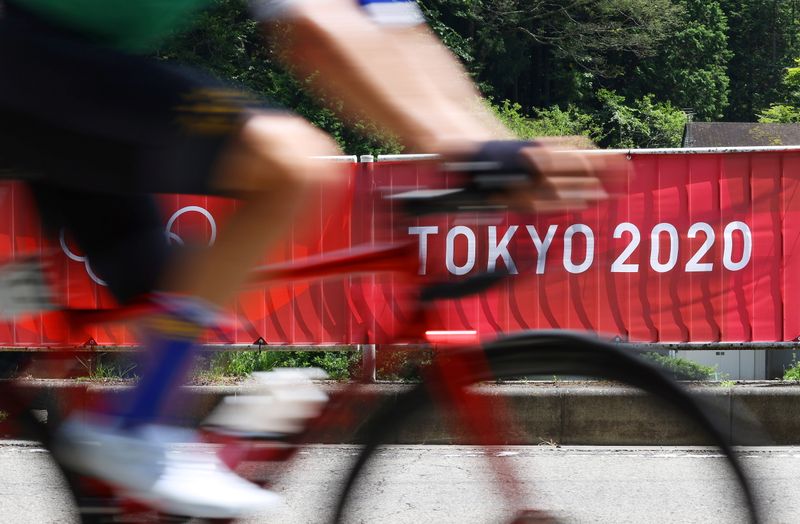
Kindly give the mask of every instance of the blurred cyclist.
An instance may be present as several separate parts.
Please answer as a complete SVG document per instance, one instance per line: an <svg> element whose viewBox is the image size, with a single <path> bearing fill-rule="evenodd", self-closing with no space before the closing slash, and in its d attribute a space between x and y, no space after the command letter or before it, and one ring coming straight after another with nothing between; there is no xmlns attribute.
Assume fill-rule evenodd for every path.
<svg viewBox="0 0 800 524"><path fill-rule="evenodd" d="M128 403L111 415L75 417L63 426L57 453L76 470L109 483L127 495L169 513L223 519L277 504L277 496L244 481L210 455L171 452L165 444L169 431L157 425L169 395L183 381L198 333L220 321L220 307L235 293L250 268L293 219L303 195L312 184L333 184L343 178L337 165L312 158L340 153L331 137L289 112L269 108L251 97L194 71L146 58L145 54L210 2L205 0L5 0L0 27L0 161L31 179L42 211L50 225L67 227L115 294L122 300L156 288L160 314L147 323L146 338L150 358ZM559 154L522 143L491 142L509 136L479 103L477 93L458 64L425 27L416 3L404 0L254 0L250 11L268 34L279 35L282 54L300 74L311 75L341 99L348 113L366 114L395 135L413 152L433 152L464 159L503 158L524 164L545 177L528 197L576 205L599 194L597 157ZM238 198L242 203L210 250L169 261L152 194L173 193L222 194Z"/></svg>

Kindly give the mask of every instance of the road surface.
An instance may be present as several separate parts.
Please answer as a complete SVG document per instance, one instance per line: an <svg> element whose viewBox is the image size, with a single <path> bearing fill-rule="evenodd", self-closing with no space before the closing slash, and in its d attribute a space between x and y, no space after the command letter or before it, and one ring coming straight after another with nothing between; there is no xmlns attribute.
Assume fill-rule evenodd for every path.
<svg viewBox="0 0 800 524"><path fill-rule="evenodd" d="M701 448L648 448L558 447L547 446L494 448L490 450L500 462L522 472L528 500L569 522L721 522L744 522L744 513L729 473L717 451ZM454 446L392 446L382 448L368 478L362 484L347 522L360 523L465 523L503 522L508 515L507 506L492 475L490 465L479 448ZM0 522L29 523L74 521L67 494L45 451L30 443L0 441ZM326 522L338 484L358 450L351 446L317 446L304 451L294 466L275 488L285 495L286 509L278 515L257 515L246 522L291 524ZM800 513L800 448L747 448L740 451L764 505L768 522L798 522Z"/></svg>

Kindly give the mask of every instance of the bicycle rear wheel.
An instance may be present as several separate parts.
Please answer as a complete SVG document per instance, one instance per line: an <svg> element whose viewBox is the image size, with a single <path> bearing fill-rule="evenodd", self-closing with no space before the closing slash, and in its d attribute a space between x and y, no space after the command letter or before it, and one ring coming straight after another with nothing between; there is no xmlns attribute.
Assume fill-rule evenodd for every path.
<svg viewBox="0 0 800 524"><path fill-rule="evenodd" d="M738 486L749 522L758 522L758 514L755 498L741 465L712 411L687 393L683 388L653 365L637 356L633 350L583 335L559 331L555 332L527 332L494 341L482 347L461 350L460 359L486 359L489 368L484 374L460 377L461 386L466 387L487 381L535 375L579 375L599 379L616 381L643 390L662 402L670 405L682 417L692 422L708 441L721 451ZM367 465L375 459L382 445L392 442L394 436L425 409L437 405L425 384L420 384L382 409L365 426L361 439L364 445L351 470L342 490L333 521L346 523L345 514L359 479L367 471ZM514 522L541 522L544 515L536 513L523 514L521 507ZM507 443L518 443L517 435L512 435ZM508 421L496 421L502 425Z"/></svg>
<svg viewBox="0 0 800 524"><path fill-rule="evenodd" d="M78 521L84 524L105 524L116 522L121 513L118 502L110 490L65 468L52 452L53 441L63 414L47 398L47 392L33 387L21 385L13 379L0 380L0 411L3 415L0 424L0 438L6 441L6 451L21 450L17 461L12 461L11 468L17 467L13 475L4 477L4 491L25 490L24 496L35 498L47 492L47 497L56 507L43 508L35 501L28 507L21 508L27 517L21 515L9 516L15 520L26 520L45 510L49 519ZM48 452L35 454L37 465L31 465L31 459L25 459L32 452ZM55 495L55 491L62 493L66 490L66 497ZM36 472L17 474L32 469Z"/></svg>

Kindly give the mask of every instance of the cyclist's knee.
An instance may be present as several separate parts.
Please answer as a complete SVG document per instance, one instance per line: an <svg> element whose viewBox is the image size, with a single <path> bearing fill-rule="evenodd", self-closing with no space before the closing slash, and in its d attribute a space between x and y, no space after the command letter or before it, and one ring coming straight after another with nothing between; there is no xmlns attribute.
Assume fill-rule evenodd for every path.
<svg viewBox="0 0 800 524"><path fill-rule="evenodd" d="M257 113L247 120L223 157L217 184L224 190L245 196L249 193L260 193L277 191L281 193L302 193L311 185L340 180L340 167L333 163L320 161L314 157L340 154L335 142L326 134L299 117L286 114Z"/></svg>

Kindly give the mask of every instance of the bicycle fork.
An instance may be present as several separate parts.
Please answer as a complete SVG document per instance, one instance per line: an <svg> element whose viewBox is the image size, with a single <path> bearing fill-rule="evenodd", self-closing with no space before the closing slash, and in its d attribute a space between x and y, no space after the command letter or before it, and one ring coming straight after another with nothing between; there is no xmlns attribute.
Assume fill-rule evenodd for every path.
<svg viewBox="0 0 800 524"><path fill-rule="evenodd" d="M431 369L431 380L425 381L432 397L438 405L451 409L455 417L452 429L459 440L464 444L471 444L486 447L509 444L509 440L504 435L515 434L511 412L505 399L498 396L492 397L471 391L469 387L475 381L469 381L469 377L491 377L490 368L483 351L455 351L449 355L444 348L441 353L437 354ZM539 522L556 522L553 517L538 510L525 509L525 495L520 477L511 462L487 450L487 457L497 484L501 487L502 494L511 508L520 508L511 523L516 524Z"/></svg>

